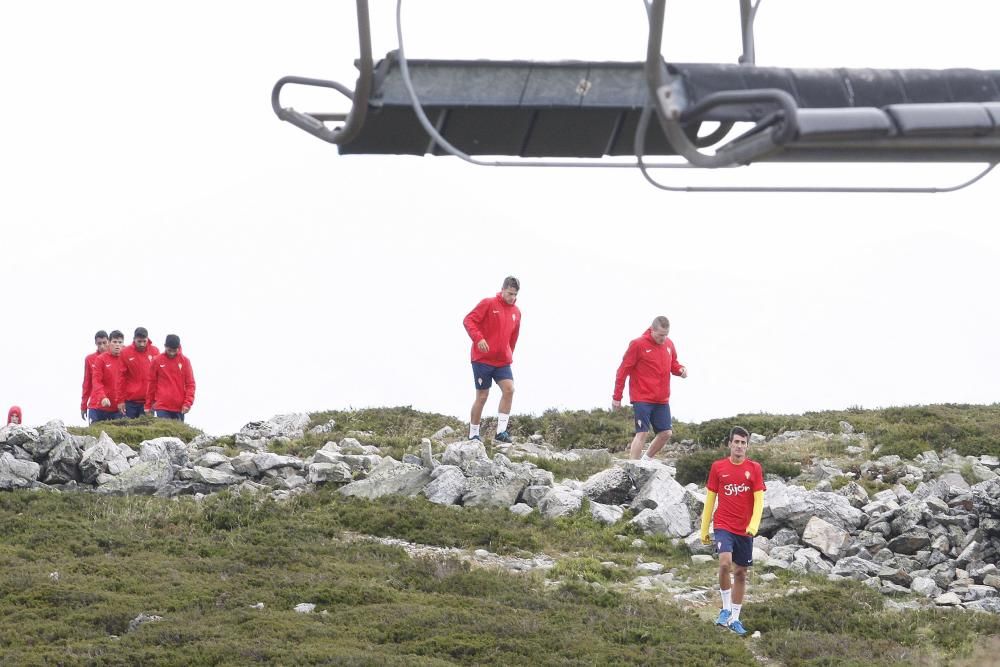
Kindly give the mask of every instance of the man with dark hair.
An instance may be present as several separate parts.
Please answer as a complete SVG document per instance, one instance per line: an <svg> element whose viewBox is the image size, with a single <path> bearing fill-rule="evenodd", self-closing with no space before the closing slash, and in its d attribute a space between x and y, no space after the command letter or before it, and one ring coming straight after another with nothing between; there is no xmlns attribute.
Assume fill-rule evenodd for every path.
<svg viewBox="0 0 1000 667"><path fill-rule="evenodd" d="M88 415L91 423L123 417L124 401L123 395L124 383L124 367L120 353L122 349L124 336L121 331L115 329L111 333L107 350L98 356L91 365L92 386L88 404Z"/></svg>
<svg viewBox="0 0 1000 667"><path fill-rule="evenodd" d="M463 320L463 324L472 341L471 357L476 393L470 416L470 439L480 440L480 428L481 416L494 380L500 388L502 393L499 405L495 441L507 443L513 442L508 432L508 426L514 388L511 366L513 352L518 339L522 313L515 304L520 287L519 279L509 275L503 282L501 291L494 296L483 299Z"/></svg>
<svg viewBox="0 0 1000 667"><path fill-rule="evenodd" d="M145 402L145 412L154 413L156 417L184 421L184 417L190 410L194 400L196 387L192 368L189 360L181 351L181 342L177 334L169 334L165 340L163 353L154 358L150 371L150 377Z"/></svg>
<svg viewBox="0 0 1000 667"><path fill-rule="evenodd" d="M671 374L687 378L687 368L679 363L673 342L668 338L670 323L666 316L657 316L643 335L631 341L617 371L613 393L612 410L620 409L626 377L629 379L629 394L635 416L635 434L629 448L630 458L652 459L669 440L672 434L672 421L669 403ZM646 454L641 453L652 426L656 434Z"/></svg>
<svg viewBox="0 0 1000 667"><path fill-rule="evenodd" d="M730 456L713 462L708 477L706 498L701 524L700 535L702 543L710 545L709 522L713 522L715 544L719 557L719 579L722 608L715 624L729 629L742 637L747 632L739 619L745 592L747 569L752 566L753 537L757 534L762 516L765 486L763 471L760 464L747 458L749 432L738 426L731 429L728 441Z"/></svg>
<svg viewBox="0 0 1000 667"><path fill-rule="evenodd" d="M80 410L81 418L87 420L88 403L92 389L92 370L91 366L95 359L107 349L108 345L108 334L105 330L100 330L95 333L94 339L96 351L86 356Z"/></svg>
<svg viewBox="0 0 1000 667"><path fill-rule="evenodd" d="M125 408L124 412L127 418L138 418L144 414L144 406L149 380L151 365L154 358L160 354L156 346L150 343L147 329L143 327L135 328L133 343L123 349L122 356L125 367L125 383L124 390Z"/></svg>

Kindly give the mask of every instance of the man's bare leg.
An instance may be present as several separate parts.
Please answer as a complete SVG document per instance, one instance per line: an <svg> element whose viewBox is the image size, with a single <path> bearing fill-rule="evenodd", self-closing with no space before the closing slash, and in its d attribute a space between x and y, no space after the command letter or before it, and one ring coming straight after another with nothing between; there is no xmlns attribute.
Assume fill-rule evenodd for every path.
<svg viewBox="0 0 1000 667"><path fill-rule="evenodd" d="M647 455L650 458L654 458L656 455L669 441L672 435L672 430L658 432L650 445Z"/></svg>
<svg viewBox="0 0 1000 667"><path fill-rule="evenodd" d="M630 445L629 452L630 459L638 459L641 457L642 451L649 434L648 431L636 433Z"/></svg>

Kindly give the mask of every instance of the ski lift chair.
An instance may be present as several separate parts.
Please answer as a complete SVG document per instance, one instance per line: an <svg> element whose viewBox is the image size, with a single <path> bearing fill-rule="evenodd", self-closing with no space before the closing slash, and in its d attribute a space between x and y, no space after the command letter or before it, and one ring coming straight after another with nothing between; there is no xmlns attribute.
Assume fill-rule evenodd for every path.
<svg viewBox="0 0 1000 667"><path fill-rule="evenodd" d="M760 1L740 0L744 51L738 64L665 63L661 54L665 0L646 1L650 27L646 62L552 62L465 60L407 60L403 48L399 0L396 8L399 49L373 64L367 0L356 0L360 43L359 77L354 92L335 82L291 76L278 80L272 92L272 107L279 118L337 146L341 154L454 155L480 165L639 166L649 181L667 190L730 191L940 192L961 189L981 179L1000 162L1000 71L965 69L797 69L755 66L753 22ZM815 187L673 187L656 183L647 172L646 156L678 156L684 160L652 166L719 168L766 162L944 162L985 163L983 170L967 182L945 188ZM349 114L306 113L280 106L281 89L288 84L329 87L353 99ZM635 155L635 163L584 162L580 159ZM475 155L539 158L483 162ZM344 123L331 129L330 120Z"/></svg>

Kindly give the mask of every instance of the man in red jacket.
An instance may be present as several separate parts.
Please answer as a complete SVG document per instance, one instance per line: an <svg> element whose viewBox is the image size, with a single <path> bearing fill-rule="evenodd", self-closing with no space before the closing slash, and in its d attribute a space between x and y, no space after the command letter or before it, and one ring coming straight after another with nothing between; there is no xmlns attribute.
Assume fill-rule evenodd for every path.
<svg viewBox="0 0 1000 667"><path fill-rule="evenodd" d="M124 400L122 391L124 387L124 366L120 355L124 337L122 331L114 330L110 335L108 348L91 363L92 386L88 404L88 415L91 423L123 417Z"/></svg>
<svg viewBox="0 0 1000 667"><path fill-rule="evenodd" d="M145 403L145 412L154 413L156 417L184 421L184 416L190 411L195 395L195 382L192 368L189 359L181 353L179 336L171 334L166 337L164 345L164 353L154 358L151 368Z"/></svg>
<svg viewBox="0 0 1000 667"><path fill-rule="evenodd" d="M669 404L671 375L687 378L687 369L678 362L674 344L668 337L670 324L666 317L658 315L643 335L631 341L620 366L617 371L612 404L612 409L620 409L626 376L629 378L629 394L635 415L635 435L630 447L630 458L639 459L651 426L656 433L647 453L641 457L652 459L669 440L672 434L672 422Z"/></svg>
<svg viewBox="0 0 1000 667"><path fill-rule="evenodd" d="M502 391L498 412L498 418L495 438L496 442L512 442L508 430L508 426L514 388L511 367L513 351L518 340L521 317L520 311L515 304L520 286L517 278L508 275L502 285L502 290L493 297L483 299L463 320L464 326L472 341L471 355L476 394L470 417L470 439L480 440L480 418L494 380Z"/></svg>
<svg viewBox="0 0 1000 667"><path fill-rule="evenodd" d="M143 415L151 365L154 358L159 355L159 350L149 341L147 328L137 327L134 333L133 344L124 348L121 355L125 366L125 384L124 388L125 414L126 418L137 418Z"/></svg>
<svg viewBox="0 0 1000 667"><path fill-rule="evenodd" d="M92 371L91 366L95 359L107 349L108 345L108 336L107 332L103 330L98 330L95 335L94 340L96 347L96 351L88 355L85 359L85 363L84 376L82 388L82 397L80 407L80 412L82 420L87 420L88 403L92 389Z"/></svg>

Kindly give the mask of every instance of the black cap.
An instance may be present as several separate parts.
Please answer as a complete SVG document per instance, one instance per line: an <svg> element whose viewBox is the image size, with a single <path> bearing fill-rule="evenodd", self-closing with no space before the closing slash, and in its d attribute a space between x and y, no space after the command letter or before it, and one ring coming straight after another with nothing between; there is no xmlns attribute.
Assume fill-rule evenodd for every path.
<svg viewBox="0 0 1000 667"><path fill-rule="evenodd" d="M144 327L137 327L134 332L134 338L148 338L148 330Z"/></svg>
<svg viewBox="0 0 1000 667"><path fill-rule="evenodd" d="M164 347L167 348L180 348L180 339L178 335L174 334L170 334L166 336Z"/></svg>

